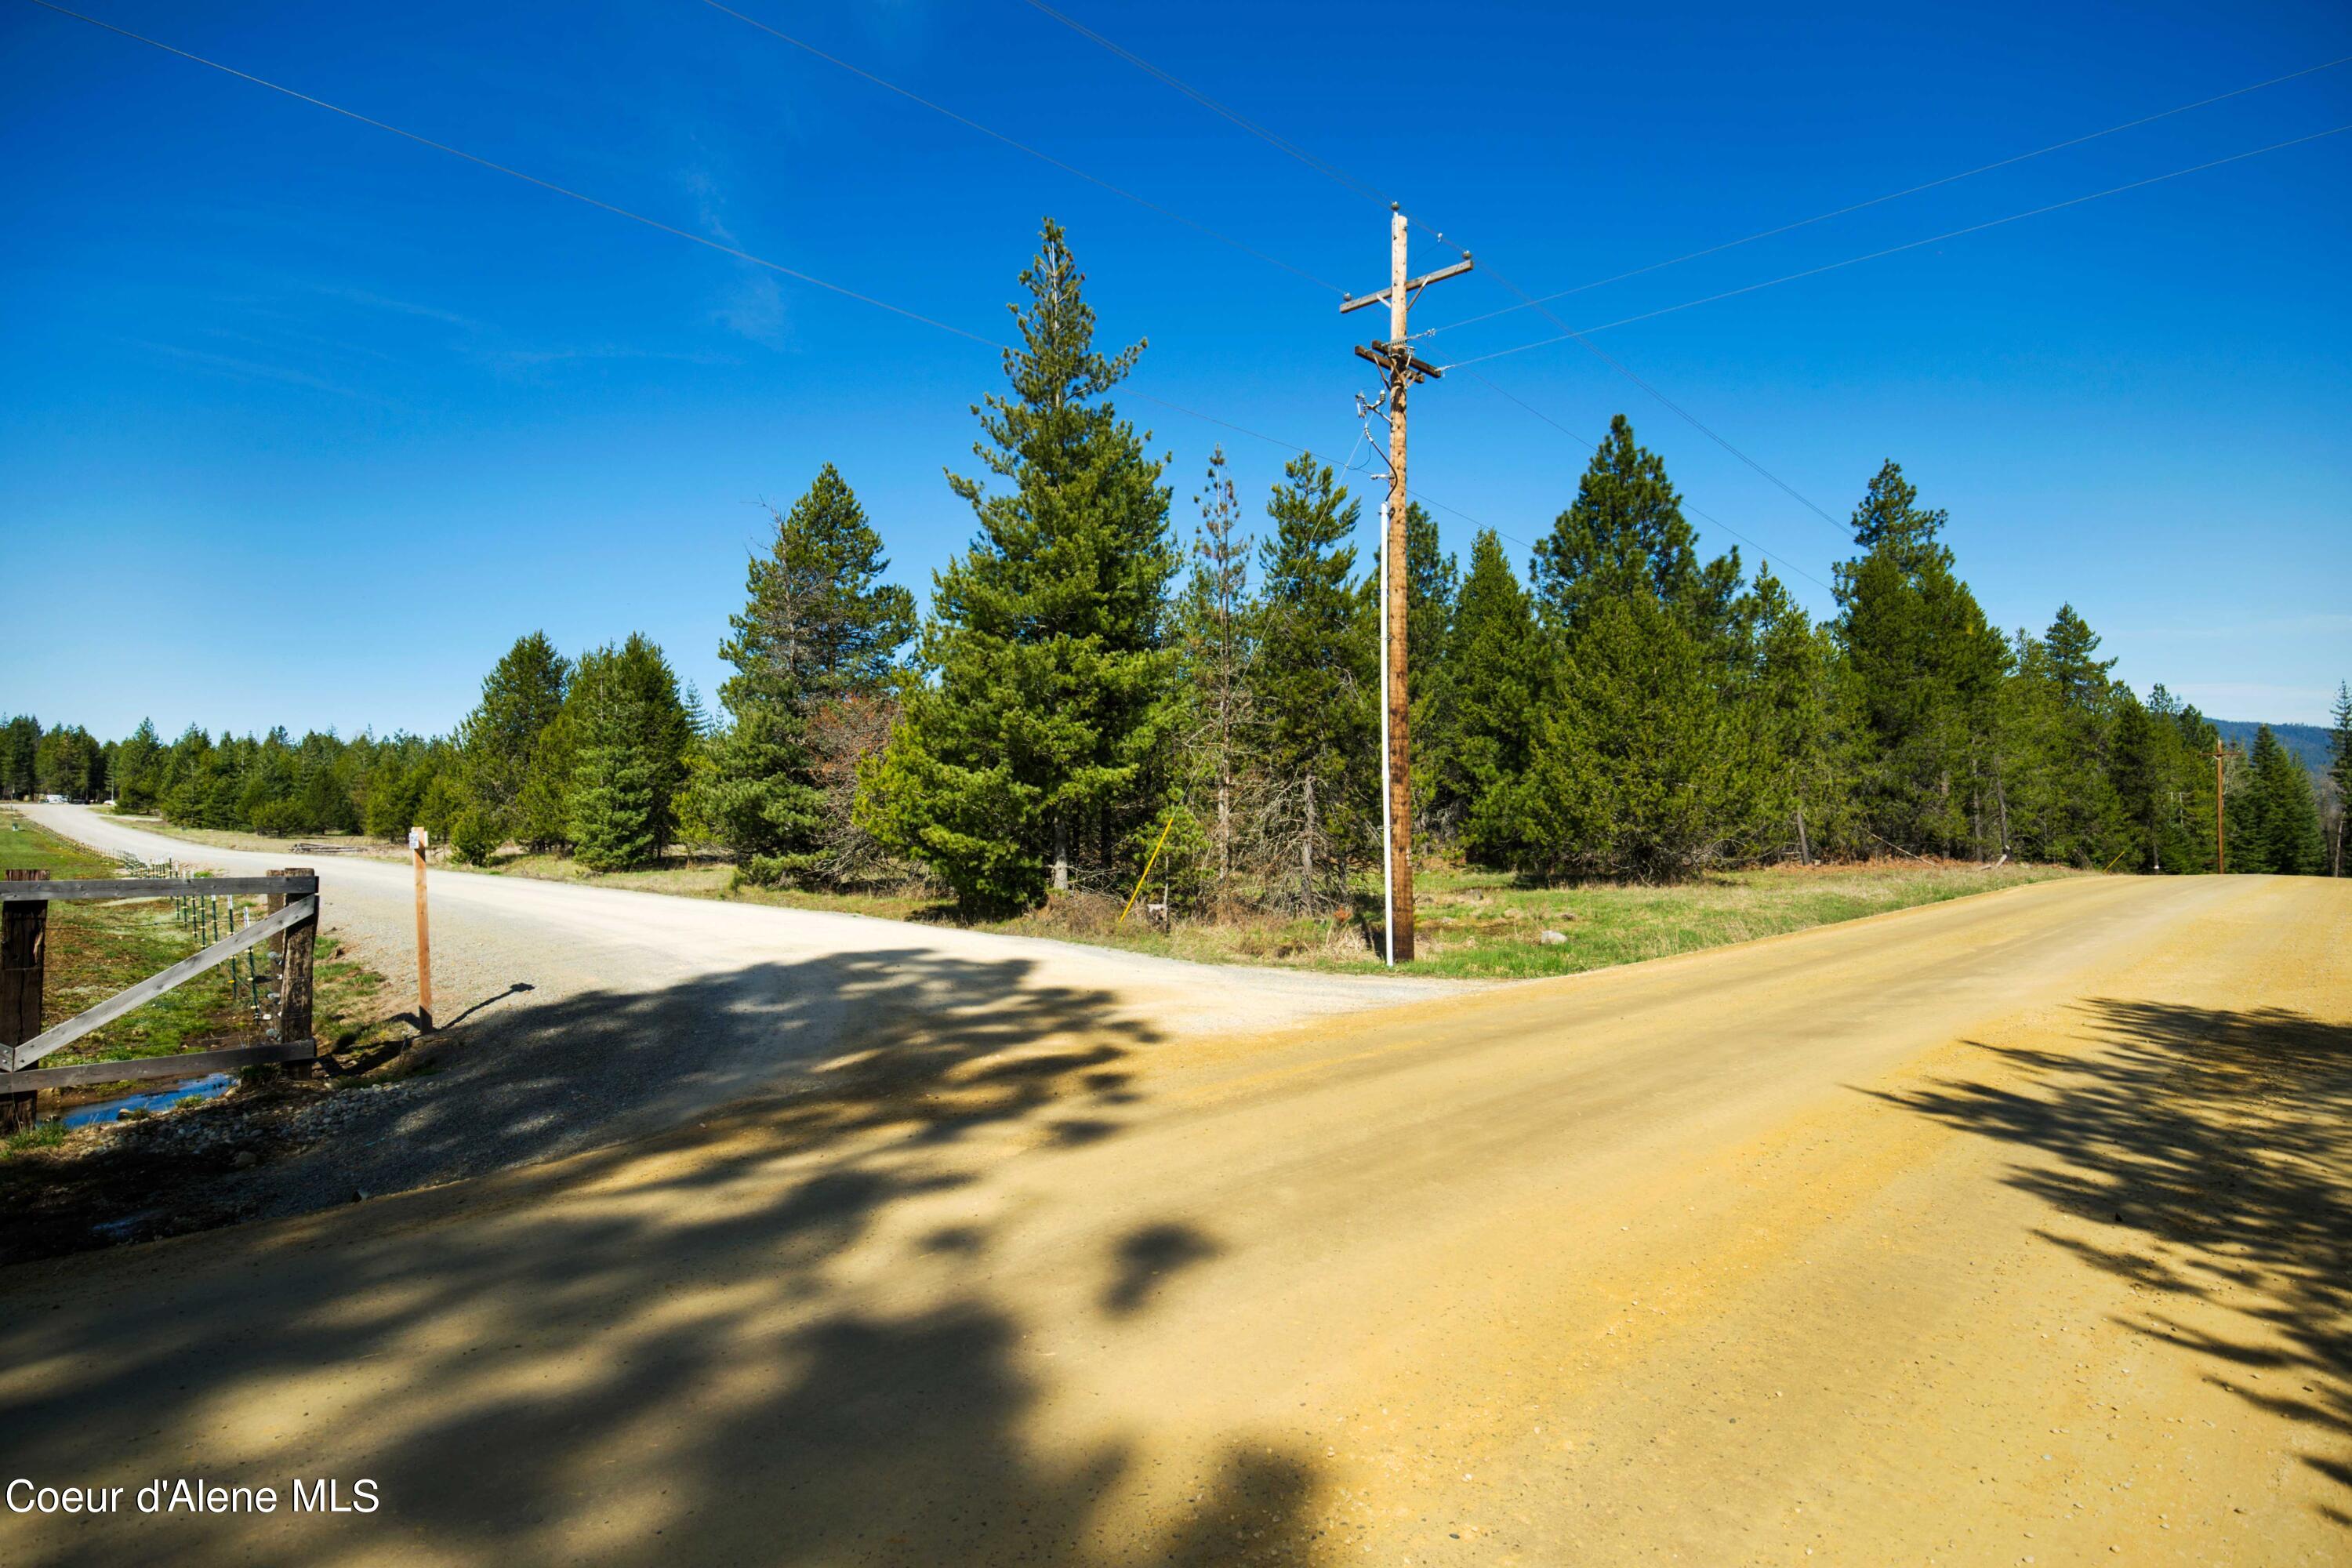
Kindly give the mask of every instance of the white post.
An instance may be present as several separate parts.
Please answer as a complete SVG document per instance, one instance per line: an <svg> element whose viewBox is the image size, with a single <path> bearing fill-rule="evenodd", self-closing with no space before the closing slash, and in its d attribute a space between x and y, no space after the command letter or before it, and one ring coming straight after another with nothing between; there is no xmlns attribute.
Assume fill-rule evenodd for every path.
<svg viewBox="0 0 2352 1568"><path fill-rule="evenodd" d="M1390 661L1387 656L1389 642L1389 504L1384 502L1381 509L1380 593L1381 741L1381 776L1384 961L1389 967L1394 967L1394 858L1391 851L1392 811L1391 786L1390 707L1389 700Z"/></svg>

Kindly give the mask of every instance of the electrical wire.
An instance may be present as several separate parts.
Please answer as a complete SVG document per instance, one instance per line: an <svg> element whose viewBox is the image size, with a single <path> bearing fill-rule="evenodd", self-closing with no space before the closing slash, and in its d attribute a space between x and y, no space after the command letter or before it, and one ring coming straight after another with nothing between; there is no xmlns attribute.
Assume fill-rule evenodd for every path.
<svg viewBox="0 0 2352 1568"><path fill-rule="evenodd" d="M2352 130L2352 121L2332 128L1929 237L1850 258L1573 331L1454 362L1441 369L1464 368L1596 332L1641 322L1977 233L2343 133Z"/></svg>
<svg viewBox="0 0 2352 1568"><path fill-rule="evenodd" d="M31 4L269 90L593 207L815 287L975 342L1003 350L1004 343L640 213L362 113L47 0L27 0Z"/></svg>
<svg viewBox="0 0 2352 1568"><path fill-rule="evenodd" d="M1025 0L1026 4L1168 85L1351 192L1378 200L1390 200L1379 188L1302 149L1040 0ZM1496 271L1488 260L1481 260L1480 268L1558 326L1564 336L1573 338L1628 381L1843 534L1844 529L1833 516L1716 431L1617 358L1579 336L1542 303ZM1468 258L1470 251L1425 222L1407 214L1407 222Z"/></svg>
<svg viewBox="0 0 2352 1568"><path fill-rule="evenodd" d="M1598 444L1586 439L1477 371L1469 372L1473 378L1583 447L1594 447ZM1773 552L1760 542L1740 532L1684 499L1678 498L1681 507L1723 532L1754 548L1768 563ZM1786 568L1827 591L1835 593L1832 585L1796 566L1783 554L1780 559Z"/></svg>
<svg viewBox="0 0 2352 1568"><path fill-rule="evenodd" d="M1350 175L1345 170L1305 150L1041 0L1025 0L1034 9L1276 148L1329 180L1365 198L1384 203L1391 201L1386 193Z"/></svg>
<svg viewBox="0 0 2352 1568"><path fill-rule="evenodd" d="M1001 352L1013 352L1011 345L845 287L544 179L144 35L86 15L49 0L27 0L31 4L252 84L658 231ZM1130 387L1129 396L1297 453L1307 452L1308 447ZM1408 493L1480 526L1474 517L1418 491Z"/></svg>
<svg viewBox="0 0 2352 1568"><path fill-rule="evenodd" d="M1840 207L1540 297L1545 301L1555 300L1745 246L1863 210L2089 142L2352 62L2352 55L2327 61L1954 174ZM1428 329L1433 334L1530 308L1523 302Z"/></svg>
<svg viewBox="0 0 2352 1568"><path fill-rule="evenodd" d="M958 123L1139 205L1173 220L1223 244L1303 279L1337 295L1346 293L1339 286L1186 215L1125 188L937 102L716 0L701 0L709 7Z"/></svg>

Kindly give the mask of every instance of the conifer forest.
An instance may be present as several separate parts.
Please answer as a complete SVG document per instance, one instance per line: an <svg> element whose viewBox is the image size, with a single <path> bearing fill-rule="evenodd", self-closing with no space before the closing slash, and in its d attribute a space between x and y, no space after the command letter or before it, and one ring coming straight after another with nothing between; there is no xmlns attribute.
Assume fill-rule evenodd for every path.
<svg viewBox="0 0 2352 1568"><path fill-rule="evenodd" d="M888 574L887 532L830 464L772 523L719 647L731 669L709 708L642 635L567 653L527 631L483 678L478 703L447 736L159 734L151 722L115 740L18 715L0 729L0 797L57 794L200 827L402 837L415 822L478 864L514 846L621 869L679 851L730 857L747 881L846 889L924 878L975 914L1034 908L1058 888L1124 892L1157 844L1173 907L1202 919L1244 908L1310 911L1344 902L1378 878L1381 819L1377 572L1368 507L1331 460L1300 452L1265 497L1241 495L1220 449L1199 475L1172 475L1118 400L1143 348L1104 342L1065 233L1049 221L1021 282L1018 343L978 412L976 469L947 479L974 516L970 546L935 576L927 614ZM1407 580L1415 851L1540 879L1681 880L1717 868L1880 858L2043 862L2158 875L2215 870L2217 753L2229 871L2340 875L2352 769L2352 693L2340 696L2326 767L2308 769L2264 726L2242 747L2158 684L2142 694L2112 677L2098 632L2063 601L2039 628L1996 627L1973 597L1939 510L1893 458L1855 479L1851 554L1835 566L1835 615L1816 622L1769 569L1702 540L1663 460L1620 414L1526 559L1486 530L1457 557L1418 502L1409 511Z"/></svg>

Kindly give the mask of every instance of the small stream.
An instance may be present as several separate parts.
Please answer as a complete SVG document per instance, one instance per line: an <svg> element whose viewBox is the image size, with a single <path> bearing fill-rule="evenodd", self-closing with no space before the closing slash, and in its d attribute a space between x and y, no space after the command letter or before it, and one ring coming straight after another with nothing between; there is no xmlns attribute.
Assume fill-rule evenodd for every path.
<svg viewBox="0 0 2352 1568"><path fill-rule="evenodd" d="M170 1082L144 1091L111 1097L66 1110L61 1119L67 1129L113 1121L125 1110L161 1111L180 1104L218 1097L236 1083L236 1074L222 1071Z"/></svg>

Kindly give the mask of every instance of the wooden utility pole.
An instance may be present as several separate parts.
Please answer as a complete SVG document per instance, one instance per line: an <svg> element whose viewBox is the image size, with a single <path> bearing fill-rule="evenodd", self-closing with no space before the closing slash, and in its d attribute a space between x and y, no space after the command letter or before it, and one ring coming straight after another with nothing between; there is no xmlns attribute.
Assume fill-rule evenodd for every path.
<svg viewBox="0 0 2352 1568"><path fill-rule="evenodd" d="M1384 718L1384 875L1389 886L1387 932L1389 963L1410 963L1413 956L1413 904L1410 858L1411 805L1407 624L1409 564L1407 557L1407 396L1412 383L1442 374L1410 353L1409 310L1414 297L1431 284L1471 271L1474 263L1466 251L1459 262L1415 279L1408 276L1409 220L1391 204L1390 286L1371 295L1342 298L1341 313L1385 302L1390 311L1390 337L1355 349L1356 354L1382 369L1389 426L1389 498L1382 518L1383 707Z"/></svg>
<svg viewBox="0 0 2352 1568"><path fill-rule="evenodd" d="M2226 873L2226 859L2223 798L2224 795L2223 748L2218 738L2214 757L2216 767L2216 821L2217 874Z"/></svg>
<svg viewBox="0 0 2352 1568"><path fill-rule="evenodd" d="M428 1034L433 1031L433 1007L426 889L426 867L427 832L423 826L413 826L408 837L413 858L419 1032Z"/></svg>

